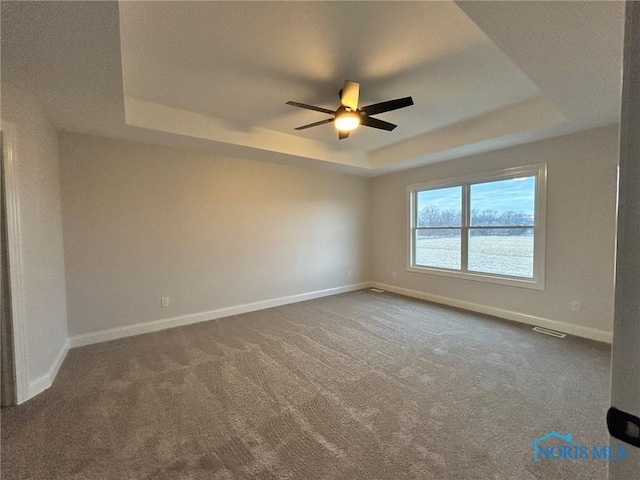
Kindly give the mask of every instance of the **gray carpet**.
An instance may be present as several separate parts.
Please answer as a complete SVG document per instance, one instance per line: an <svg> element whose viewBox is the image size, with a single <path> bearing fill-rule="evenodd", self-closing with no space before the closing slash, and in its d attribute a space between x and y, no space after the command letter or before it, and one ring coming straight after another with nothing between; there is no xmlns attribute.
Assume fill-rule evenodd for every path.
<svg viewBox="0 0 640 480"><path fill-rule="evenodd" d="M529 441L550 431L571 432L578 443L607 443L604 416L609 403L609 346L571 337L561 340L534 333L525 326L389 294L360 291L71 350L53 387L24 405L2 411L2 479L9 479L428 479L606 479L605 461L534 461Z"/></svg>

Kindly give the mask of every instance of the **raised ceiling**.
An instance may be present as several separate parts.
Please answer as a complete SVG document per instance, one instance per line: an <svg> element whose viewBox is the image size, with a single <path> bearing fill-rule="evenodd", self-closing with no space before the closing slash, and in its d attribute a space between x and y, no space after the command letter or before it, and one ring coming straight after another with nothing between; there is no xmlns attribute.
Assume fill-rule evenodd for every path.
<svg viewBox="0 0 640 480"><path fill-rule="evenodd" d="M351 172L372 175L616 122L619 115L623 12L622 2L145 2L2 2L2 80L37 95L50 118L61 129L189 147L271 161L330 166ZM339 141L331 124L298 132L294 127L326 118L324 114L292 108L284 103L293 100L334 109L339 105L338 91L346 78L361 82L361 105L412 95L416 105L379 116L399 126L392 133L360 127L348 140Z"/></svg>

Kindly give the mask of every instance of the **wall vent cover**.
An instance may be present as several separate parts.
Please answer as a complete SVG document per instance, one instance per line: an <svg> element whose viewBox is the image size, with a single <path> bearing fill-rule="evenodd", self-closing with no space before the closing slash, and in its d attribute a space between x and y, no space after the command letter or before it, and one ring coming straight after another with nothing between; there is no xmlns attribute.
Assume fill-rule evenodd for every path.
<svg viewBox="0 0 640 480"><path fill-rule="evenodd" d="M533 331L547 335L559 338L565 338L566 334L552 330L540 327L535 327L534 326Z"/></svg>

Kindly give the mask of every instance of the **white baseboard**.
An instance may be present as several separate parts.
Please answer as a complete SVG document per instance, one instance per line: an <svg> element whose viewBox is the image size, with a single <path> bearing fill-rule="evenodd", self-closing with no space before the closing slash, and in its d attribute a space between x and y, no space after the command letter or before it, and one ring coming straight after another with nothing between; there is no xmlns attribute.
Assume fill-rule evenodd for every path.
<svg viewBox="0 0 640 480"><path fill-rule="evenodd" d="M178 316L94 332L79 335L70 337L70 344L72 348L108 341L141 334L154 332L170 328L178 327L229 316L237 315L250 312L309 300L367 288L371 286L371 282L362 283L349 285L323 290L266 300L244 304L208 311Z"/></svg>
<svg viewBox="0 0 640 480"><path fill-rule="evenodd" d="M78 335L70 337L67 348L73 348L162 330L255 311L358 290L373 287L406 296L485 314L534 326L538 326L585 338L612 344L612 332L567 323L458 299L431 294L376 282L363 282L356 284L238 305L214 310L178 316ZM31 384L29 391L41 383L45 386L50 376L52 381L59 365L52 376L46 375ZM50 384L41 390L47 389ZM64 359L62 355L60 362Z"/></svg>
<svg viewBox="0 0 640 480"><path fill-rule="evenodd" d="M508 310L500 308L452 298L422 292L376 282L370 282L373 287L402 295L475 312L494 316L517 322L545 328L576 336L607 343L612 343L613 339L613 333L608 331L582 326Z"/></svg>
<svg viewBox="0 0 640 480"><path fill-rule="evenodd" d="M67 339L60 350L49 370L46 374L30 382L28 388L27 397L25 401L39 394L50 387L55 379L61 366L65 359L70 347L70 341Z"/></svg>

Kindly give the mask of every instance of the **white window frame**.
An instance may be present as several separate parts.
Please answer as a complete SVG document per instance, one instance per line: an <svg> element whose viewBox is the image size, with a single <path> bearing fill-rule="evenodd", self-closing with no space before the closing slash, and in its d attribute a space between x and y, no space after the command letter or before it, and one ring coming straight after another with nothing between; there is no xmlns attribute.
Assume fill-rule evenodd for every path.
<svg viewBox="0 0 640 480"><path fill-rule="evenodd" d="M546 217L547 184L547 163L516 167L450 179L435 181L407 186L408 200L408 227L407 272L434 275L541 290L545 290ZM533 278L526 278L488 273L481 273L468 271L468 250L470 190L472 184L523 177L536 176L536 199L534 219L534 255ZM461 270L422 266L415 265L415 246L414 242L417 217L417 192L451 187L462 186L462 210L463 220L461 228Z"/></svg>

